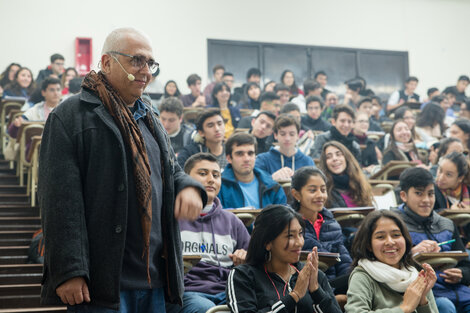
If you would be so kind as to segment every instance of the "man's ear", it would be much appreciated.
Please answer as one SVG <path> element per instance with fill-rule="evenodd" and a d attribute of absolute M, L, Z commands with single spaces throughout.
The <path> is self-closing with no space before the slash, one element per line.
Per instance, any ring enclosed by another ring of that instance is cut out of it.
<path fill-rule="evenodd" d="M 198 133 L 200 137 L 205 138 L 204 133 L 203 131 L 199 130 L 198 129 Z"/>
<path fill-rule="evenodd" d="M 230 155 L 226 155 L 226 158 L 229 164 L 232 164 L 232 159 Z"/>
<path fill-rule="evenodd" d="M 400 196 L 401 200 L 405 203 L 407 202 L 407 194 L 406 192 L 402 190 L 401 192 L 400 190 Z"/>
<path fill-rule="evenodd" d="M 101 57 L 101 62 L 100 60 L 101 66 L 101 71 L 106 74 L 110 72 L 111 56 L 108 54 L 103 54 Z"/>

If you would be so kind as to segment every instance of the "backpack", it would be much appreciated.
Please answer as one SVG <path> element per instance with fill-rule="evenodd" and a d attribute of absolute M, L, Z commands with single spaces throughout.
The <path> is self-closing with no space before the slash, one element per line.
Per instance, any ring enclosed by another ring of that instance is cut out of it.
<path fill-rule="evenodd" d="M 32 239 L 28 252 L 28 257 L 27 261 L 28 263 L 37 264 L 43 264 L 44 262 L 44 238 L 42 228 L 34 233 Z"/>

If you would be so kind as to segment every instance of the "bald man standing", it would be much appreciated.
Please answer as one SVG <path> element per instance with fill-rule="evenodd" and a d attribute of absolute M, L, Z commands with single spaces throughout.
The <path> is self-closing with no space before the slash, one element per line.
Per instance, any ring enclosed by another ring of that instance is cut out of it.
<path fill-rule="evenodd" d="M 45 242 L 44 282 L 41 297 L 44 304 L 66 303 L 70 312 L 165 312 L 165 300 L 180 304 L 183 291 L 183 270 L 179 231 L 177 219 L 196 219 L 207 199 L 203 186 L 184 174 L 175 159 L 168 136 L 160 122 L 156 112 L 141 100 L 141 96 L 152 75 L 158 69 L 149 39 L 143 34 L 131 28 L 120 28 L 109 34 L 104 44 L 101 57 L 101 71 L 89 73 L 84 80 L 82 93 L 69 98 L 50 114 L 44 131 L 40 153 L 39 194 Z"/>

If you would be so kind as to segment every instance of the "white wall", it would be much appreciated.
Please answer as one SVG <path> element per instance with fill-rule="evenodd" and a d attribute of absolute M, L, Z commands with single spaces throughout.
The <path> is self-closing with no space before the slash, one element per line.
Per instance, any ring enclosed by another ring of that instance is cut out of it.
<path fill-rule="evenodd" d="M 187 93 L 185 79 L 189 73 L 199 73 L 207 83 L 207 39 L 222 39 L 377 49 L 409 51 L 410 74 L 420 77 L 418 92 L 424 95 L 427 88 L 433 86 L 442 88 L 455 82 L 460 74 L 470 74 L 468 15 L 470 11 L 470 0 L 292 0 L 288 1 L 274 0 L 175 0 L 171 1 L 155 0 L 93 0 L 70 1 L 64 0 L 0 0 L 0 26 L 1 32 L 0 67 L 2 71 L 11 62 L 15 61 L 31 68 L 35 74 L 49 63 L 49 56 L 57 51 L 66 57 L 66 66 L 74 65 L 74 37 L 92 37 L 94 64 L 98 63 L 103 39 L 115 27 L 130 26 L 143 30 L 152 38 L 155 56 L 161 65 L 160 81 L 175 79 L 182 90 Z"/>

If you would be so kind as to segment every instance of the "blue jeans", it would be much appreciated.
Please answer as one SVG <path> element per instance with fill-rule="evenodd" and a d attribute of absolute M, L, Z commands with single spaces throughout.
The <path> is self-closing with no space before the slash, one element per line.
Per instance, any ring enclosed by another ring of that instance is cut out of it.
<path fill-rule="evenodd" d="M 67 306 L 67 312 L 78 313 L 141 313 L 165 312 L 165 301 L 163 288 L 157 288 L 159 289 L 137 290 L 126 290 L 120 292 L 120 310 L 115 310 L 90 304 L 83 304 L 71 306 Z"/>
<path fill-rule="evenodd" d="M 170 313 L 204 313 L 211 308 L 217 305 L 221 305 L 226 304 L 226 296 L 225 291 L 214 295 L 198 292 L 194 292 L 188 291 L 184 292 L 183 299 L 183 307 L 181 308 L 177 305 L 169 305 L 167 312 Z"/>
<path fill-rule="evenodd" d="M 455 306 L 452 301 L 447 298 L 443 297 L 436 297 L 435 299 L 436 305 L 438 309 L 439 313 L 457 313 Z"/>

